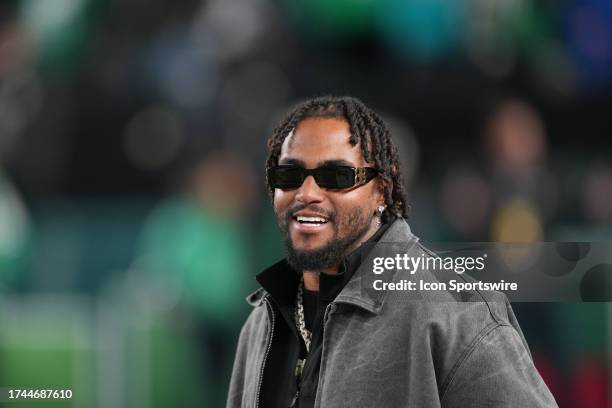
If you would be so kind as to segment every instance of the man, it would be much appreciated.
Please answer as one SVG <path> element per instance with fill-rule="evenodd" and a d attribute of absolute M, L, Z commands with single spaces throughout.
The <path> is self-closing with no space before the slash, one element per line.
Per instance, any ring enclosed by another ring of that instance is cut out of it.
<path fill-rule="evenodd" d="M 287 258 L 256 276 L 262 288 L 247 298 L 254 308 L 241 332 L 229 393 L 227 407 L 482 407 L 547 407 L 557 405 L 537 372 L 510 306 L 502 294 L 478 292 L 457 296 L 447 292 L 416 294 L 416 299 L 403 292 L 370 290 L 367 285 L 372 275 L 372 255 L 392 257 L 399 253 L 415 256 L 435 256 L 420 245 L 407 224 L 407 206 L 397 153 L 388 130 L 378 115 L 354 98 L 323 97 L 311 100 L 295 108 L 275 130 L 268 143 L 267 181 L 279 225 L 284 235 Z M 396 283 L 407 277 L 406 270 L 384 272 Z M 420 271 L 419 275 L 431 281 L 449 278 Z"/>

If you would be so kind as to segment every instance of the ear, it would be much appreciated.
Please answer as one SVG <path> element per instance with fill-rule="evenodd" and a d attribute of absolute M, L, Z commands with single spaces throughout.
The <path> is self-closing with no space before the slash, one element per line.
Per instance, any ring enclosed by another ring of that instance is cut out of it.
<path fill-rule="evenodd" d="M 394 187 L 393 180 L 392 182 L 391 178 L 387 178 L 379 177 L 381 193 L 384 198 L 384 190 L 385 186 L 388 190 L 388 191 L 392 192 Z"/>
<path fill-rule="evenodd" d="M 378 176 L 375 180 L 376 197 L 375 202 L 376 207 L 383 205 L 385 205 L 385 195 L 384 193 L 385 187 L 388 183 L 386 181 L 379 177 Z"/>

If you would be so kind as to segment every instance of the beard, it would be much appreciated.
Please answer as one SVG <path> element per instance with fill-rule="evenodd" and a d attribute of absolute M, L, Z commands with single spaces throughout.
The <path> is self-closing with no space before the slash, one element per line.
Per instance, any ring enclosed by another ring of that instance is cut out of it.
<path fill-rule="evenodd" d="M 289 225 L 292 220 L 292 214 L 306 207 L 304 206 L 298 208 L 294 208 L 279 217 L 279 225 L 283 234 L 287 261 L 292 268 L 298 272 L 306 270 L 311 271 L 319 271 L 339 265 L 354 245 L 359 240 L 367 234 L 371 224 L 371 220 L 361 208 L 357 207 L 346 215 L 342 220 L 338 219 L 337 213 L 328 214 L 321 211 L 318 212 L 326 215 L 332 224 L 334 231 L 334 237 L 326 244 L 320 248 L 309 250 L 299 250 L 294 247 L 289 230 Z M 344 237 L 339 237 L 339 231 L 350 229 Z M 310 206 L 314 211 L 321 210 L 317 207 Z"/>

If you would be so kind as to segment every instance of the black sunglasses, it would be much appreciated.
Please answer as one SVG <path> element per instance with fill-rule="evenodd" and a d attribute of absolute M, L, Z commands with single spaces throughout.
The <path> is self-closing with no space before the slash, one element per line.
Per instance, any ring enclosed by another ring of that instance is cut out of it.
<path fill-rule="evenodd" d="M 309 170 L 295 165 L 280 165 L 270 168 L 267 175 L 269 184 L 272 188 L 287 189 L 299 188 L 309 175 L 313 176 L 318 186 L 322 188 L 333 189 L 344 189 L 365 184 L 374 178 L 379 173 L 378 169 L 367 167 L 331 166 L 325 166 Z"/>

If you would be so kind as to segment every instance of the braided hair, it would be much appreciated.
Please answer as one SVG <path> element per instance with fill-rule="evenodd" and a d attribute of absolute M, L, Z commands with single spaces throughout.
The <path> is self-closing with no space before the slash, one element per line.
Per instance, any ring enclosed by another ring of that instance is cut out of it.
<path fill-rule="evenodd" d="M 267 141 L 269 153 L 266 164 L 266 174 L 270 169 L 278 164 L 282 145 L 286 137 L 295 129 L 299 122 L 307 118 L 317 117 L 324 118 L 340 118 L 346 120 L 350 127 L 350 134 L 349 143 L 354 146 L 359 143 L 364 158 L 379 170 L 379 175 L 383 183 L 385 204 L 386 208 L 381 219 L 386 222 L 398 217 L 408 218 L 407 194 L 400 169 L 397 149 L 393 144 L 390 132 L 381 117 L 355 97 L 341 97 L 325 96 L 312 99 L 297 105 L 282 121 L 274 130 L 272 135 Z M 274 190 L 266 180 L 269 195 L 273 198 Z"/>

